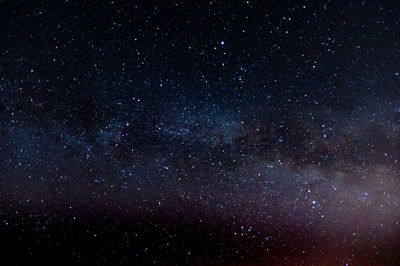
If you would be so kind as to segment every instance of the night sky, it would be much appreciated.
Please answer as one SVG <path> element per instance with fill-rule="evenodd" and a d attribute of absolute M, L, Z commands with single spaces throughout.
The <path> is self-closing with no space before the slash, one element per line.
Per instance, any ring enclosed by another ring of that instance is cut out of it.
<path fill-rule="evenodd" d="M 254 1 L 183 0 L 103 1 L 88 0 L 44 1 L 0 0 L 0 265 L 400 265 L 400 2 L 392 0 L 378 1 Z"/>

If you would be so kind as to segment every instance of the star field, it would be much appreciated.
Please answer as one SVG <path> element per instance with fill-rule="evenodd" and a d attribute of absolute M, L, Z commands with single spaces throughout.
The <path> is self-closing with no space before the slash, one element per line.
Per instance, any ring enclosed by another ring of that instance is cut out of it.
<path fill-rule="evenodd" d="M 20 1 L 0 1 L 0 240 L 1 265 L 398 265 L 400 242 L 400 98 L 398 90 L 400 83 L 400 5 L 395 1 L 142 1 Z"/>

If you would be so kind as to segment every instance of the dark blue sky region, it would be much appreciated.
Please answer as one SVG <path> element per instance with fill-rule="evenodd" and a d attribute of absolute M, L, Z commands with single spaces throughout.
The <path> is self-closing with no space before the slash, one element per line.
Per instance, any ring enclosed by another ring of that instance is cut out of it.
<path fill-rule="evenodd" d="M 400 7 L 398 1 L 66 1 L 0 1 L 0 209 L 1 265 L 150 265 L 398 265 L 400 202 L 400 96 L 399 92 L 400 78 Z"/>

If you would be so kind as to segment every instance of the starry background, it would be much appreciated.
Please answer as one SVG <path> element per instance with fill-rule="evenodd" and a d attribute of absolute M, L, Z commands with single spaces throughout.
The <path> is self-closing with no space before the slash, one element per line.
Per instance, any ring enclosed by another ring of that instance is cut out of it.
<path fill-rule="evenodd" d="M 398 1 L 165 1 L 19 1 L 0 1 L 0 249 L 2 265 L 126 265 L 398 265 L 400 244 L 400 148 L 400 53 L 399 38 L 400 6 Z"/>

